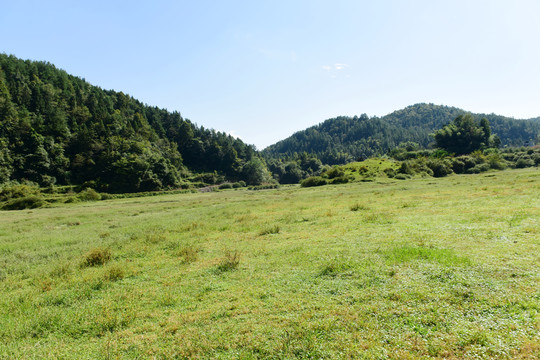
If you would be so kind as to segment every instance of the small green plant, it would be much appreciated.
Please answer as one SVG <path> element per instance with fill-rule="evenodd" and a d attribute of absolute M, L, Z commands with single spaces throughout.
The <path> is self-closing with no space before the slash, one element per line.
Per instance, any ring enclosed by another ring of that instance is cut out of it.
<path fill-rule="evenodd" d="M 368 210 L 370 209 L 366 206 L 358 203 L 354 203 L 350 208 L 350 210 L 356 212 L 354 211 L 364 210 Z"/>
<path fill-rule="evenodd" d="M 89 251 L 85 256 L 81 265 L 83 267 L 90 267 L 103 265 L 112 259 L 112 255 L 110 249 L 98 247 Z"/>
<path fill-rule="evenodd" d="M 188 264 L 186 263 L 191 263 L 197 261 L 199 249 L 198 249 L 193 246 L 189 245 L 182 247 L 178 252 L 178 256 L 182 258 L 182 262 Z"/>
<path fill-rule="evenodd" d="M 302 186 L 300 187 L 310 187 L 326 185 L 328 183 L 327 180 L 319 176 L 311 176 L 313 177 L 309 177 L 301 181 L 300 185 Z"/>
<path fill-rule="evenodd" d="M 118 264 L 113 264 L 106 269 L 104 276 L 105 279 L 109 281 L 117 281 L 123 279 L 125 275 L 125 270 Z"/>
<path fill-rule="evenodd" d="M 260 231 L 258 236 L 262 236 L 272 234 L 276 234 L 280 232 L 280 228 L 278 225 L 274 225 Z"/>
<path fill-rule="evenodd" d="M 225 255 L 220 261 L 217 267 L 217 272 L 220 273 L 231 271 L 237 269 L 238 266 L 240 262 L 240 252 L 236 251 L 232 251 L 228 250 L 229 251 L 226 251 Z"/>

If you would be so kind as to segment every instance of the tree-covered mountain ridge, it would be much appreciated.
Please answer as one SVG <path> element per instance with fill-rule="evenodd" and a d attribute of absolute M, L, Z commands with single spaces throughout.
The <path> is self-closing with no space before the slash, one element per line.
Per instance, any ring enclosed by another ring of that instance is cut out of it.
<path fill-rule="evenodd" d="M 0 182 L 29 180 L 44 186 L 55 184 L 77 184 L 90 183 L 101 191 L 120 192 L 147 191 L 183 187 L 197 181 L 209 183 L 226 180 L 236 181 L 241 180 L 255 184 L 261 182 L 266 174 L 266 169 L 255 147 L 225 133 L 205 128 L 183 118 L 179 112 L 172 112 L 147 105 L 121 92 L 102 89 L 64 71 L 47 62 L 22 60 L 10 55 L 0 54 Z M 204 179 L 197 179 L 197 174 L 206 174 Z"/>
<path fill-rule="evenodd" d="M 483 118 L 488 119 L 493 132 L 501 139 L 502 146 L 520 146 L 540 141 L 540 117 L 521 120 L 494 114 L 475 114 L 459 108 L 449 106 L 419 103 L 391 113 L 382 117 L 369 117 L 365 114 L 353 117 L 341 116 L 327 120 L 319 124 L 298 132 L 289 137 L 274 144 L 263 150 L 265 156 L 271 158 L 281 157 L 286 158 L 295 158 L 298 154 L 305 153 L 317 156 L 325 164 L 341 164 L 371 156 L 384 154 L 404 142 L 414 142 L 423 147 L 428 147 L 433 141 L 431 134 L 453 120 L 460 115 L 470 113 L 478 121 Z"/>

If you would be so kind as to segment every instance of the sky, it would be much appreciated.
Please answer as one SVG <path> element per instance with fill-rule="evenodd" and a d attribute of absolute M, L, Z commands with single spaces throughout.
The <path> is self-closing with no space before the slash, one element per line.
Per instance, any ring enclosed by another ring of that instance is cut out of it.
<path fill-rule="evenodd" d="M 375 1 L 353 0 L 280 0 L 114 1 L 56 1 L 0 0 L 0 51 L 24 59 L 47 61 L 102 88 L 122 91 L 147 104 L 178 112 L 198 125 L 226 132 L 262 149 L 299 131 L 333 117 L 344 115 L 382 116 L 410 105 L 425 102 L 458 107 L 472 112 L 493 113 L 519 118 L 540 117 L 540 0 L 440 0 Z"/>

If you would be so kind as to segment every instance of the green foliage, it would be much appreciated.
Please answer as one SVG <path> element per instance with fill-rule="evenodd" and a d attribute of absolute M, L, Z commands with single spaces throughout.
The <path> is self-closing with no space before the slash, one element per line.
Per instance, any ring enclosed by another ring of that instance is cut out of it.
<path fill-rule="evenodd" d="M 39 187 L 35 184 L 31 183 L 21 183 L 23 184 L 15 183 L 7 183 L 0 187 L 0 202 L 20 198 L 39 195 L 40 191 Z"/>
<path fill-rule="evenodd" d="M 222 273 L 230 271 L 235 270 L 238 268 L 240 261 L 240 252 L 227 250 L 223 258 L 221 258 L 218 265 L 217 266 L 217 271 L 218 273 Z"/>
<path fill-rule="evenodd" d="M 302 186 L 300 187 L 310 187 L 326 185 L 328 182 L 327 180 L 319 176 L 313 176 L 311 177 L 310 177 L 301 181 L 300 185 Z"/>
<path fill-rule="evenodd" d="M 178 188 L 185 185 L 182 179 L 190 176 L 191 172 L 204 173 L 218 173 L 220 177 L 236 181 L 242 179 L 245 171 L 253 183 L 259 180 L 257 171 L 266 166 L 259 162 L 256 169 L 251 169 L 249 163 L 258 156 L 254 147 L 224 133 L 200 127 L 181 117 L 179 113 L 148 106 L 121 92 L 107 91 L 91 85 L 84 80 L 70 75 L 48 63 L 19 60 L 13 56 L 0 54 L 0 184 L 9 180 L 30 180 L 42 186 L 76 184 L 93 181 L 97 190 L 116 193 L 154 191 Z"/>
<path fill-rule="evenodd" d="M 396 111 L 381 118 L 364 115 L 352 117 L 339 117 L 327 120 L 320 124 L 294 134 L 290 137 L 266 148 L 263 153 L 267 160 L 277 158 L 290 160 L 304 152 L 319 159 L 325 164 L 343 164 L 368 158 L 374 156 L 379 156 L 399 147 L 398 154 L 393 153 L 390 155 L 398 160 L 409 159 L 422 148 L 428 148 L 434 139 L 429 135 L 438 130 L 453 119 L 466 113 L 464 110 L 452 107 L 429 104 L 416 104 L 401 110 Z M 540 134 L 540 123 L 537 119 L 523 120 L 518 120 L 492 114 L 471 114 L 477 122 L 484 117 L 488 122 L 481 122 L 480 126 L 482 135 L 480 140 L 486 147 L 511 146 L 517 146 L 525 144 L 530 139 L 537 139 Z M 499 134 L 500 138 L 492 133 Z"/>
<path fill-rule="evenodd" d="M 489 140 L 491 133 L 488 119 L 483 118 L 480 124 L 477 124 L 474 118 L 471 114 L 465 114 L 457 117 L 449 124 L 434 133 L 434 137 L 436 146 L 451 153 L 460 154 L 468 154 L 483 148 L 489 147 Z"/>
<path fill-rule="evenodd" d="M 18 197 L 10 200 L 6 202 L 2 205 L 2 210 L 16 210 L 33 209 L 41 207 L 46 205 L 46 201 L 40 196 L 36 195 L 29 195 L 31 196 Z"/>
<path fill-rule="evenodd" d="M 92 188 L 86 188 L 78 194 L 77 193 L 77 198 L 83 201 L 97 201 L 102 199 L 102 196 Z"/>
<path fill-rule="evenodd" d="M 274 225 L 264 229 L 259 232 L 259 236 L 262 236 L 272 234 L 277 234 L 280 232 L 280 228 L 279 225 Z"/>
<path fill-rule="evenodd" d="M 0 353 L 5 359 L 196 358 L 334 359 L 437 358 L 538 358 L 538 279 L 540 274 L 535 253 L 539 233 L 537 201 L 540 182 L 537 169 L 510 169 L 488 175 L 453 176 L 434 179 L 415 178 L 405 183 L 382 178 L 370 182 L 302 189 L 290 186 L 267 192 L 230 191 L 207 193 L 162 193 L 158 196 L 130 194 L 102 203 L 57 204 L 37 211 L 3 212 L 0 220 Z M 113 259 L 99 266 L 78 266 L 91 248 L 111 249 Z M 380 160 L 342 166 L 346 175 L 364 165 L 369 173 Z M 500 151 L 501 157 L 537 154 L 534 148 Z M 277 224 L 281 232 L 260 237 L 257 232 Z M 241 258 L 234 262 L 234 249 L 241 250 Z M 365 205 L 365 209 L 350 211 L 354 204 Z M 223 249 L 232 249 L 229 259 Z"/>
<path fill-rule="evenodd" d="M 103 265 L 111 260 L 112 256 L 111 250 L 107 248 L 97 247 L 87 252 L 84 257 L 81 263 L 81 267 L 90 267 L 99 266 Z"/>

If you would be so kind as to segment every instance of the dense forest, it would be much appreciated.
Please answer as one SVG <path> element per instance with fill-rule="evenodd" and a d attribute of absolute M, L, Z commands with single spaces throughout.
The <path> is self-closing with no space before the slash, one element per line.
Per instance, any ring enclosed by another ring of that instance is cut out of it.
<path fill-rule="evenodd" d="M 26 61 L 0 53 L 0 182 L 29 180 L 44 186 L 56 184 L 76 184 L 91 183 L 92 187 L 108 192 L 131 192 L 157 190 L 187 186 L 187 179 L 194 178 L 194 174 L 208 174 L 207 178 L 236 181 L 243 180 L 251 184 L 261 183 L 267 175 L 266 167 L 254 147 L 226 134 L 199 126 L 182 117 L 179 112 L 171 112 L 147 105 L 121 92 L 101 89 L 46 62 Z"/>
<path fill-rule="evenodd" d="M 323 164 L 343 164 L 352 161 L 385 154 L 402 143 L 409 142 L 414 142 L 425 148 L 429 147 L 434 140 L 430 134 L 467 112 L 459 108 L 429 104 L 416 104 L 382 117 L 369 117 L 364 114 L 360 116 L 348 117 L 343 116 L 327 120 L 320 124 L 294 134 L 290 137 L 266 148 L 262 153 L 269 159 L 283 159 L 287 161 L 297 159 L 301 156 L 314 156 L 321 160 Z M 475 120 L 486 118 L 491 125 L 492 133 L 499 136 L 502 146 L 521 146 L 531 141 L 540 143 L 540 118 L 525 120 L 519 120 L 492 114 L 471 114 Z"/>

